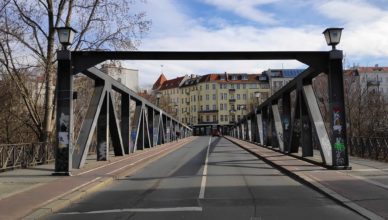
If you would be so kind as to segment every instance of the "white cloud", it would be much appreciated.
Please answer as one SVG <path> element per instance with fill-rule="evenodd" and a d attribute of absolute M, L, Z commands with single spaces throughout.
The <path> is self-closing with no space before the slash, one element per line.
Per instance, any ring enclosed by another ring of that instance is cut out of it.
<path fill-rule="evenodd" d="M 365 58 L 368 56 L 381 56 L 388 57 L 388 28 L 387 30 L 388 22 L 388 11 L 383 9 L 364 0 L 338 0 L 334 1 L 327 1 L 316 6 L 319 12 L 330 18 L 338 21 L 338 23 L 342 23 L 344 28 L 343 36 L 339 47 L 341 48 L 348 54 L 359 59 Z"/>
<path fill-rule="evenodd" d="M 275 26 L 262 28 L 253 26 L 243 25 L 236 26 L 228 24 L 227 20 L 212 18 L 221 24 L 212 29 L 202 26 L 200 20 L 196 20 L 185 14 L 184 12 L 174 0 L 149 0 L 146 9 L 153 21 L 152 31 L 149 37 L 145 39 L 139 49 L 143 50 L 182 51 L 186 50 L 203 51 L 271 51 L 330 50 L 324 40 L 322 33 L 325 25 L 310 25 L 306 18 L 306 25 L 297 27 Z M 338 25 L 345 28 L 341 42 L 338 48 L 343 49 L 348 58 L 362 60 L 376 55 L 381 61 L 381 57 L 388 58 L 388 42 L 387 37 L 388 12 L 359 0 L 350 1 L 344 0 L 331 1 L 323 0 L 317 0 L 313 5 L 312 9 L 331 19 L 338 20 Z M 127 63 L 130 68 L 138 68 L 140 72 L 140 82 L 141 86 L 150 85 L 157 79 L 161 71 L 160 65 L 164 65 L 163 71 L 169 79 L 186 74 L 205 74 L 215 72 L 258 72 L 270 68 L 299 68 L 303 66 L 297 61 L 187 61 L 140 61 Z M 223 1 L 230 9 L 237 1 L 258 11 L 256 7 L 261 4 L 275 2 L 270 0 L 266 1 L 256 1 L 212 0 L 213 3 L 221 6 Z M 351 15 L 354 11 L 357 15 Z M 211 0 L 203 0 L 209 2 Z"/>
<path fill-rule="evenodd" d="M 319 11 L 326 16 L 334 20 L 339 20 L 337 21 L 343 22 L 354 25 L 361 25 L 367 23 L 373 22 L 380 19 L 385 16 L 386 16 L 386 12 L 377 7 L 370 4 L 365 1 L 355 0 L 349 1 L 351 0 L 338 0 L 334 1 L 327 1 L 323 2 L 319 1 L 320 2 L 316 6 Z"/>
<path fill-rule="evenodd" d="M 214 6 L 222 10 L 230 11 L 239 16 L 255 21 L 259 23 L 268 24 L 272 24 L 277 23 L 276 19 L 274 14 L 259 9 L 260 6 L 267 4 L 273 3 L 279 0 L 203 0 L 203 2 Z"/>

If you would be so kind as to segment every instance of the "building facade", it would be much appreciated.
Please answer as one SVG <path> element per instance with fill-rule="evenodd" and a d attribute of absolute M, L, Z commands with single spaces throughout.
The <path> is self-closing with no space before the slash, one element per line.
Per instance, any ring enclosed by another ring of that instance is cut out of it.
<path fill-rule="evenodd" d="M 269 83 L 271 92 L 271 96 L 273 94 L 297 76 L 302 72 L 305 70 L 303 69 L 270 69 L 266 71 L 265 70 L 264 74 L 267 74 L 269 78 Z"/>
<path fill-rule="evenodd" d="M 270 95 L 269 79 L 267 75 L 263 74 L 229 73 L 223 73 L 221 74 L 209 74 L 201 76 L 194 75 L 182 77 L 172 80 L 166 80 L 159 86 L 157 85 L 161 76 L 154 85 L 154 91 L 162 94 L 161 101 L 165 95 L 176 110 L 176 115 L 180 121 L 189 125 L 193 128 L 195 135 L 209 135 L 215 130 L 221 131 L 232 125 L 238 121 L 256 105 L 265 100 Z"/>
<path fill-rule="evenodd" d="M 106 73 L 116 80 L 118 81 L 130 89 L 136 92 L 140 91 L 139 90 L 139 71 L 135 69 L 127 69 L 116 63 L 109 63 L 107 64 L 103 64 L 101 68 L 101 71 Z"/>

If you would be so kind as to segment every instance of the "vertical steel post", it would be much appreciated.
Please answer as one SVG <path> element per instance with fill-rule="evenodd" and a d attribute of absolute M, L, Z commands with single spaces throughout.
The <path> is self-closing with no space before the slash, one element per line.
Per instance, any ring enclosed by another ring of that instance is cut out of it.
<path fill-rule="evenodd" d="M 72 145 L 73 131 L 73 76 L 72 69 L 71 52 L 67 50 L 57 51 L 58 66 L 57 73 L 57 113 L 56 122 L 57 138 L 55 155 L 55 171 L 52 175 L 69 175 L 72 168 L 72 153 L 73 147 Z"/>
<path fill-rule="evenodd" d="M 107 90 L 105 96 L 101 109 L 100 114 L 97 121 L 97 145 L 96 149 L 97 153 L 97 161 L 104 161 L 108 160 L 109 150 L 109 134 L 108 130 L 109 120 L 109 93 Z"/>
<path fill-rule="evenodd" d="M 130 153 L 130 96 L 127 94 L 121 94 L 121 120 L 120 124 L 122 137 L 124 151 L 126 155 Z"/>
<path fill-rule="evenodd" d="M 269 124 L 268 113 L 268 109 L 266 105 L 262 110 L 262 121 L 263 137 L 263 141 L 262 141 L 264 146 L 268 146 L 270 145 L 269 140 L 269 132 L 270 132 L 268 124 Z"/>
<path fill-rule="evenodd" d="M 291 94 L 287 93 L 283 95 L 282 100 L 282 115 L 283 135 L 283 140 L 285 152 L 289 150 L 290 139 L 291 135 L 291 102 L 290 95 Z"/>
<path fill-rule="evenodd" d="M 312 130 L 312 128 L 310 118 L 308 112 L 308 107 L 304 97 L 303 96 L 301 89 L 298 93 L 300 100 L 300 110 L 301 126 L 302 124 L 301 131 L 301 139 L 302 153 L 302 157 L 313 156 L 312 136 L 313 135 Z"/>
<path fill-rule="evenodd" d="M 331 50 L 330 53 L 329 70 L 328 75 L 329 97 L 329 103 L 331 115 L 330 126 L 332 130 L 331 135 L 332 154 L 333 160 L 333 168 L 345 168 L 349 166 L 348 153 L 347 141 L 346 126 L 345 109 L 344 98 L 343 75 L 343 70 L 342 61 L 343 55 L 342 51 L 336 50 Z"/>

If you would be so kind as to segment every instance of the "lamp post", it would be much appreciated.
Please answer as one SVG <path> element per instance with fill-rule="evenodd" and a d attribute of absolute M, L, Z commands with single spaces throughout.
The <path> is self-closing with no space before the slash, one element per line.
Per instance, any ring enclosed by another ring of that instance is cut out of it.
<path fill-rule="evenodd" d="M 327 44 L 331 46 L 333 50 L 336 50 L 336 47 L 335 47 L 340 41 L 342 33 L 343 28 L 327 28 L 323 33 L 325 37 Z"/>
<path fill-rule="evenodd" d="M 57 87 L 56 91 L 57 95 L 57 114 L 56 121 L 57 137 L 55 155 L 56 155 L 54 175 L 69 175 L 72 168 L 72 156 L 73 148 L 72 144 L 73 130 L 73 122 L 72 124 L 73 116 L 73 78 L 71 58 L 71 53 L 67 48 L 67 46 L 72 45 L 76 31 L 70 27 L 61 27 L 57 28 L 58 38 L 62 46 L 62 49 L 57 51 L 58 68 L 57 69 Z"/>
<path fill-rule="evenodd" d="M 257 102 L 257 104 L 260 104 L 261 102 L 261 93 L 257 91 L 256 93 L 255 91 L 255 95 Z"/>
<path fill-rule="evenodd" d="M 333 168 L 339 168 L 337 169 L 348 168 L 349 165 L 346 130 L 345 108 L 344 101 L 343 70 L 342 62 L 343 56 L 342 51 L 336 49 L 335 45 L 339 44 L 341 37 L 343 28 L 327 28 L 323 33 L 325 37 L 327 44 L 333 48 L 329 53 L 328 85 L 329 97 L 329 106 L 331 115 L 330 126 L 332 130 L 332 137 L 330 138 L 332 149 L 332 160 Z"/>
<path fill-rule="evenodd" d="M 157 101 L 156 104 L 159 108 L 160 106 L 160 99 L 162 95 L 162 93 L 158 92 L 157 91 L 156 96 L 157 100 L 155 101 Z"/>

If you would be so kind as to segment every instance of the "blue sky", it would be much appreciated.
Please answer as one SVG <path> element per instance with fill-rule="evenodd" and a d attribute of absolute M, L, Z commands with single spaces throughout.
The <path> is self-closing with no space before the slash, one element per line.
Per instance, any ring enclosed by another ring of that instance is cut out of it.
<path fill-rule="evenodd" d="M 344 27 L 342 40 L 338 48 L 344 51 L 346 58 L 343 66 L 348 67 L 354 64 L 362 66 L 371 66 L 376 64 L 388 66 L 388 0 L 147 0 L 145 4 L 139 2 L 133 10 L 140 11 L 145 11 L 152 22 L 151 30 L 143 40 L 138 50 L 162 50 L 177 51 L 181 50 L 220 51 L 271 51 L 308 50 L 313 51 L 331 49 L 326 45 L 322 32 L 326 27 Z M 142 61 L 140 62 L 126 62 L 125 66 L 139 69 L 141 86 L 146 87 L 152 84 L 162 71 L 169 78 L 187 74 L 204 74 L 216 72 L 240 72 L 257 73 L 270 68 L 302 68 L 302 64 L 295 61 L 196 61 Z"/>

